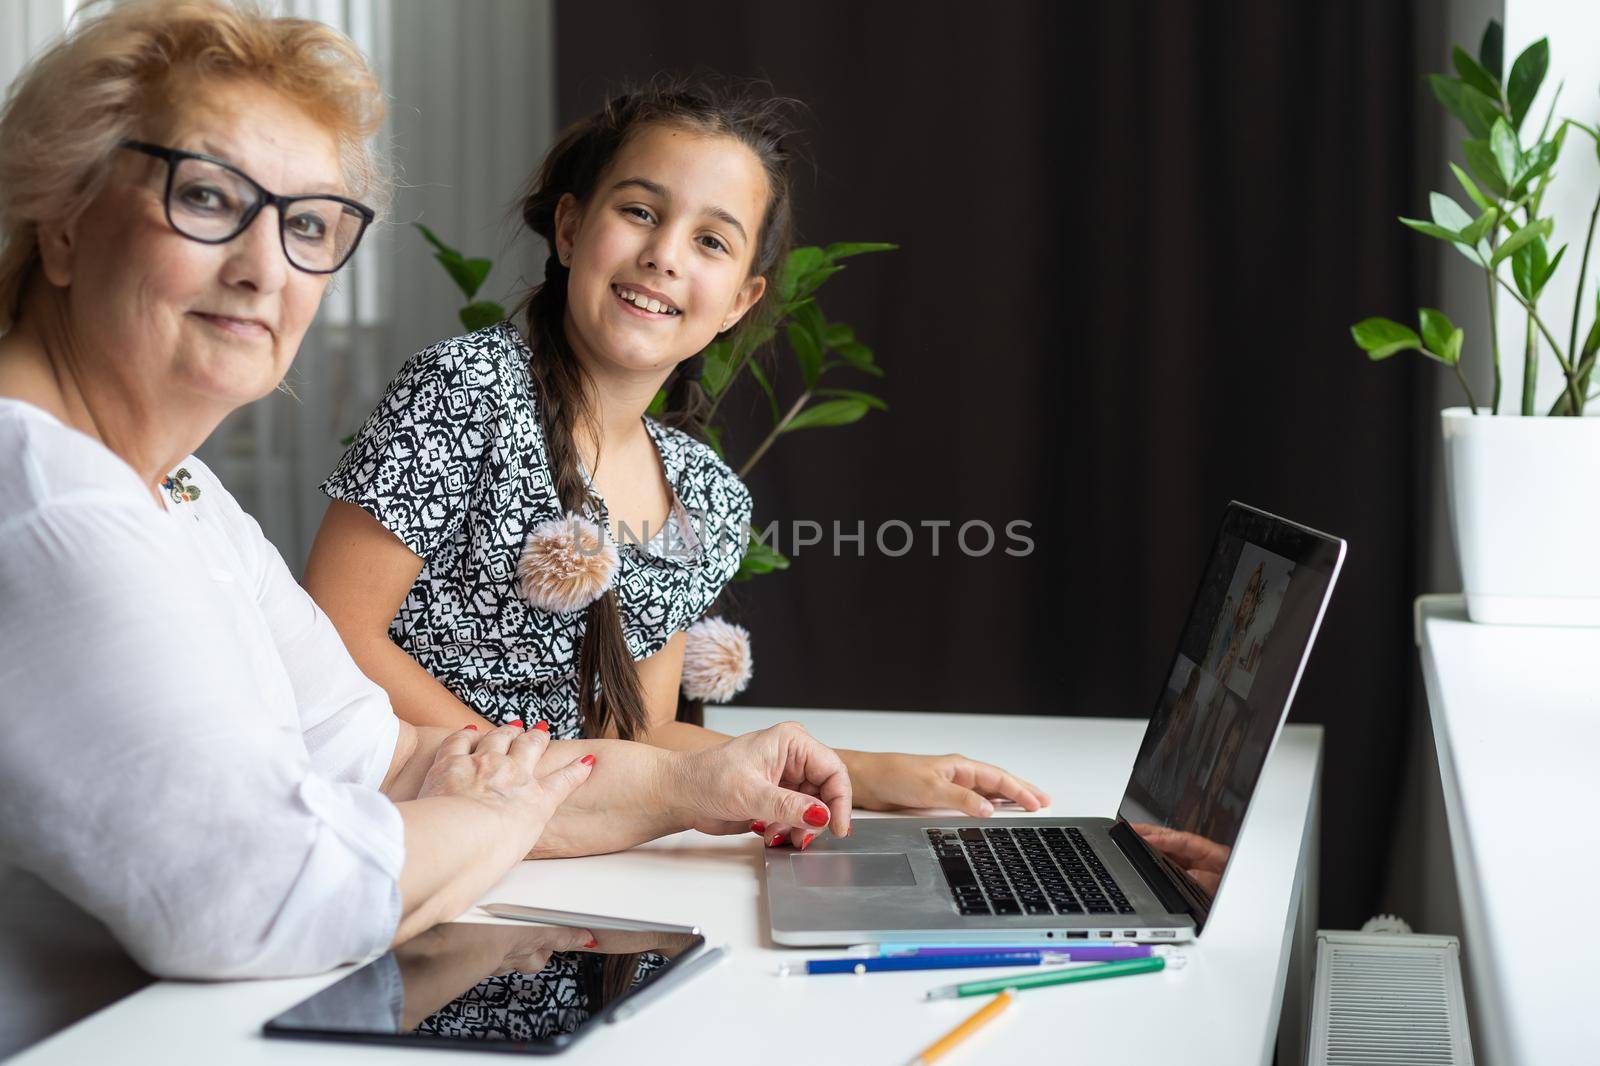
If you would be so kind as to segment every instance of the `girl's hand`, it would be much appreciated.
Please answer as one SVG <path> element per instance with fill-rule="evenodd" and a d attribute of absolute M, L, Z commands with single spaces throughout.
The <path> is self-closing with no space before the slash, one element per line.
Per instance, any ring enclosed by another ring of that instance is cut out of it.
<path fill-rule="evenodd" d="M 1196 882 L 1212 894 L 1216 893 L 1231 852 L 1231 848 L 1194 833 L 1145 823 L 1134 822 L 1129 824 L 1147 843 L 1183 869 Z"/>
<path fill-rule="evenodd" d="M 851 781 L 840 755 L 814 739 L 797 723 L 785 723 L 734 738 L 718 745 L 683 755 L 671 804 L 685 811 L 685 821 L 693 828 L 712 835 L 751 832 L 753 822 L 762 826 L 761 833 L 769 842 L 792 843 L 798 847 L 830 825 L 837 835 L 848 835 L 852 800 Z"/>
<path fill-rule="evenodd" d="M 507 820 L 518 836 L 532 833 L 525 850 L 531 849 L 558 807 L 589 778 L 595 757 L 588 755 L 541 777 L 537 772 L 538 763 L 549 743 L 549 733 L 540 729 L 524 731 L 520 726 L 502 726 L 479 735 L 475 726 L 453 732 L 440 745 L 419 790 L 418 799 L 434 796 L 460 796 L 478 801 Z"/>
<path fill-rule="evenodd" d="M 1050 797 L 1037 787 L 1014 776 L 1000 768 L 959 755 L 927 756 L 885 752 L 852 752 L 847 754 L 856 786 L 856 804 L 863 808 L 876 810 L 917 809 L 952 809 L 973 817 L 990 817 L 994 812 L 993 798 L 1012 800 L 1031 813 L 1049 805 Z"/>

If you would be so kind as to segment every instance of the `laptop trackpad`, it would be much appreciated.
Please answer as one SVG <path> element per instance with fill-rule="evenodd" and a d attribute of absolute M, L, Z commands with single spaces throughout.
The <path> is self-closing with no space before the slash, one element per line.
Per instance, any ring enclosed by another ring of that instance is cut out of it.
<path fill-rule="evenodd" d="M 916 884 L 916 879 L 905 853 L 872 854 L 867 853 L 791 855 L 792 872 L 798 884 L 809 887 L 846 888 L 907 886 Z"/>

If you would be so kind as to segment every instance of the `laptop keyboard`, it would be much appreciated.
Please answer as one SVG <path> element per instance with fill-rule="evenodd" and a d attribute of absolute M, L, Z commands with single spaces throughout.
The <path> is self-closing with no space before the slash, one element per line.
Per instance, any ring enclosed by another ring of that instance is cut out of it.
<path fill-rule="evenodd" d="M 1082 832 L 1074 828 L 1041 828 L 973 827 L 969 828 L 928 828 L 925 835 L 940 864 L 958 910 L 963 915 L 995 914 L 1000 915 L 1106 915 L 1135 913 L 1133 906 L 1090 847 Z"/>

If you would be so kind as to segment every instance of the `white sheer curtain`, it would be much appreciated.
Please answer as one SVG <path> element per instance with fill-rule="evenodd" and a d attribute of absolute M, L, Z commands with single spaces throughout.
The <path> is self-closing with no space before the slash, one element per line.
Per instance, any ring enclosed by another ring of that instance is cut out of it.
<path fill-rule="evenodd" d="M 375 65 L 390 101 L 383 140 L 401 183 L 390 219 L 371 230 L 354 259 L 336 279 L 288 377 L 294 396 L 280 393 L 234 413 L 199 451 L 299 574 L 325 505 L 317 486 L 341 454 L 340 440 L 357 429 L 395 371 L 412 352 L 462 330 L 455 313 L 463 301 L 411 223 L 420 221 L 467 254 L 495 259 L 495 266 L 478 298 L 507 302 L 542 273 L 543 254 L 536 241 L 513 241 L 514 197 L 554 135 L 553 10 L 549 0 L 278 0 L 270 6 L 279 13 L 321 20 L 347 33 Z M 0 86 L 10 84 L 30 58 L 62 34 L 79 0 L 0 0 Z"/>
<path fill-rule="evenodd" d="M 298 574 L 325 507 L 318 485 L 342 453 L 341 439 L 357 429 L 400 364 L 417 349 L 462 330 L 455 313 L 463 301 L 411 223 L 420 221 L 467 254 L 496 260 L 480 297 L 509 301 L 527 282 L 541 278 L 543 256 L 533 240 L 512 243 L 515 195 L 552 138 L 554 121 L 553 18 L 550 0 L 279 0 L 281 13 L 320 19 L 348 33 L 378 69 L 390 101 L 384 137 L 400 184 L 389 220 L 370 231 L 357 255 L 336 280 L 288 378 L 294 396 L 280 393 L 234 413 L 200 451 Z"/>

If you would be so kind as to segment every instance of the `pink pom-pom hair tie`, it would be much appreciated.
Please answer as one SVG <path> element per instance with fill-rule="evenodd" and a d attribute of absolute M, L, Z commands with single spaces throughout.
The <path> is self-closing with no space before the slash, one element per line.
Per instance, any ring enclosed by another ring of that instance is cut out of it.
<path fill-rule="evenodd" d="M 687 629 L 681 685 L 683 692 L 689 699 L 724 704 L 747 686 L 753 671 L 749 632 L 745 629 L 715 617 L 705 617 Z"/>
<path fill-rule="evenodd" d="M 607 591 L 618 565 L 618 552 L 601 526 L 571 511 L 565 517 L 550 519 L 537 525 L 531 530 L 517 566 L 517 575 L 521 594 L 533 606 L 552 613 L 568 613 L 587 607 Z"/>

